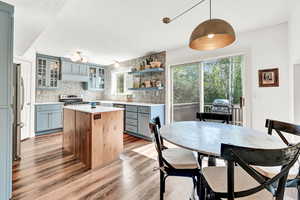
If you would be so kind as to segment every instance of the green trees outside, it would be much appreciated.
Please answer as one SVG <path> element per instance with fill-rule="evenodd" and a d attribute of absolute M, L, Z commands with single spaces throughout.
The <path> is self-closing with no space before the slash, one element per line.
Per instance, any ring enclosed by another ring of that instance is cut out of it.
<path fill-rule="evenodd" d="M 243 62 L 243 56 L 235 56 L 219 59 L 212 61 L 203 63 L 204 79 L 204 100 L 205 104 L 212 104 L 213 100 L 219 98 L 224 99 L 228 99 L 234 104 L 238 104 L 239 100 L 242 95 L 242 88 L 241 69 Z"/>
<path fill-rule="evenodd" d="M 199 63 L 194 63 L 196 64 L 192 64 L 177 66 L 173 68 L 173 98 L 174 104 L 187 103 L 192 103 L 199 102 Z"/>
<path fill-rule="evenodd" d="M 200 66 L 202 63 L 203 69 L 203 79 L 204 101 L 205 104 L 211 104 L 214 99 L 220 98 L 224 99 L 228 99 L 234 104 L 238 104 L 239 100 L 242 95 L 242 85 L 241 70 L 243 63 L 243 56 L 232 56 L 234 57 L 229 57 L 215 60 L 207 62 L 190 64 L 173 67 L 173 96 L 174 104 L 187 103 L 192 103 L 199 102 L 200 85 L 199 80 L 199 74 Z"/>

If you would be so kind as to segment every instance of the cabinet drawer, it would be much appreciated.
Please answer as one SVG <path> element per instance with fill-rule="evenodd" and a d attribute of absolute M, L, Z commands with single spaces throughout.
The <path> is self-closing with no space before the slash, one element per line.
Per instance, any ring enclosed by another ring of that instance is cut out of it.
<path fill-rule="evenodd" d="M 137 106 L 127 105 L 126 106 L 126 111 L 135 112 L 137 112 L 138 111 L 138 107 Z"/>
<path fill-rule="evenodd" d="M 130 132 L 137 133 L 137 127 L 126 124 L 126 126 L 125 130 Z"/>
<path fill-rule="evenodd" d="M 141 113 L 150 113 L 150 107 L 146 106 L 139 106 L 138 108 L 138 112 Z"/>
<path fill-rule="evenodd" d="M 138 117 L 137 118 L 137 113 L 133 112 L 130 112 L 126 111 L 126 120 L 127 118 L 132 119 L 137 119 Z"/>
<path fill-rule="evenodd" d="M 136 128 L 138 123 L 136 119 L 126 119 L 126 124 L 133 126 L 136 126 Z"/>
<path fill-rule="evenodd" d="M 36 111 L 47 111 L 56 110 L 60 110 L 62 109 L 62 105 L 60 104 L 57 104 L 53 105 L 37 105 L 36 107 Z"/>

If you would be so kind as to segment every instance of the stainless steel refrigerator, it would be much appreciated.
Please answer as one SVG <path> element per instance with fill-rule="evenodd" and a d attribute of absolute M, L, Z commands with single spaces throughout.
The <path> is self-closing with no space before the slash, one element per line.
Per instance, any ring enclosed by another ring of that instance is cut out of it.
<path fill-rule="evenodd" d="M 24 124 L 21 120 L 21 111 L 23 110 L 24 106 L 24 81 L 21 74 L 21 65 L 19 64 L 14 64 L 13 67 L 13 111 L 14 115 L 13 130 L 13 160 L 17 160 L 21 159 L 21 130 L 24 126 Z"/>

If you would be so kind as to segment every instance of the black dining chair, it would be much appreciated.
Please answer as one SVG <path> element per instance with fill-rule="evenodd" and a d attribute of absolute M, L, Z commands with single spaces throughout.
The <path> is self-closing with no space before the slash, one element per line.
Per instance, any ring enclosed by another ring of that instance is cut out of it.
<path fill-rule="evenodd" d="M 221 144 L 221 157 L 227 160 L 227 167 L 208 167 L 203 169 L 203 175 L 205 182 L 207 192 L 206 199 L 225 199 L 232 200 L 240 198 L 244 200 L 283 200 L 287 177 L 290 169 L 298 159 L 300 151 L 300 143 L 295 145 L 280 149 L 259 149 L 235 146 L 226 144 Z M 269 167 L 280 166 L 281 170 L 273 178 L 268 178 L 255 169 L 254 166 L 262 166 Z"/>
<path fill-rule="evenodd" d="M 222 113 L 204 112 L 197 112 L 196 114 L 196 118 L 200 121 L 212 121 L 224 123 L 229 124 L 232 119 L 232 114 Z M 208 156 L 208 166 L 216 166 L 216 158 L 212 156 Z M 206 155 L 198 155 L 198 157 L 202 157 L 202 158 Z"/>
<path fill-rule="evenodd" d="M 290 123 L 267 119 L 265 125 L 265 126 L 268 130 L 268 135 L 272 135 L 274 130 L 281 139 L 287 146 L 291 146 L 294 144 L 289 142 L 282 132 L 296 136 L 300 136 L 300 126 Z M 298 192 L 298 200 L 300 200 L 300 166 L 298 161 L 293 167 L 288 177 L 287 186 L 288 187 L 293 187 L 297 188 Z M 265 170 L 267 174 L 273 175 L 273 172 L 271 172 L 267 170 Z"/>
<path fill-rule="evenodd" d="M 200 120 L 201 121 L 220 121 L 220 122 L 229 124 L 232 119 L 232 114 L 228 113 L 221 113 L 205 112 L 197 112 L 196 114 L 196 118 Z"/>
<path fill-rule="evenodd" d="M 163 139 L 160 134 L 159 129 L 159 118 L 154 118 L 156 119 L 151 120 L 149 124 L 150 130 L 153 135 L 153 138 L 158 156 L 159 169 L 160 173 L 160 200 L 164 200 L 165 186 L 166 177 L 173 176 L 188 177 L 192 178 L 194 187 L 193 188 L 193 193 L 197 189 L 198 194 L 200 194 L 200 183 L 199 181 L 201 177 L 199 168 L 198 167 L 197 161 L 194 155 L 191 151 L 180 148 L 168 148 L 163 145 Z"/>

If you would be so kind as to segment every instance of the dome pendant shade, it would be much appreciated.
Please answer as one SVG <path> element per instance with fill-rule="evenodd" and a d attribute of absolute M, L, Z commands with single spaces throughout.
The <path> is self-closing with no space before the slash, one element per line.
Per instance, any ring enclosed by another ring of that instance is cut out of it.
<path fill-rule="evenodd" d="M 230 24 L 223 20 L 219 19 L 210 19 L 206 21 L 197 26 L 192 33 L 189 44 L 190 48 L 197 50 L 212 50 L 225 47 L 233 43 L 236 39 L 234 30 L 232 26 Z"/>

